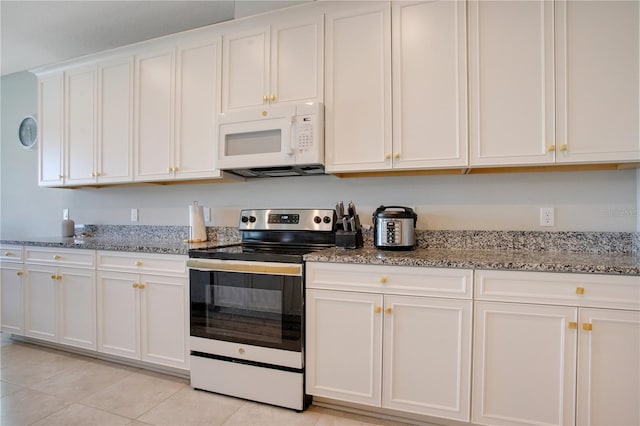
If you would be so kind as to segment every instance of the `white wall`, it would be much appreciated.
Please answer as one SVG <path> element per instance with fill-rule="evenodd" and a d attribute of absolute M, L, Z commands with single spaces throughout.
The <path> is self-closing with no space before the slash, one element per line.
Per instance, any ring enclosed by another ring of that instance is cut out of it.
<path fill-rule="evenodd" d="M 202 205 L 213 208 L 213 225 L 237 226 L 239 209 L 251 207 L 309 207 L 332 208 L 338 200 L 353 200 L 359 207 L 362 223 L 371 223 L 370 215 L 378 205 L 405 205 L 417 208 L 419 229 L 544 230 L 613 231 L 633 232 L 640 229 L 636 213 L 640 199 L 640 173 L 633 170 L 620 171 L 529 173 L 342 179 L 331 176 L 265 179 L 239 183 L 129 186 L 120 186 L 96 189 L 63 189 L 37 188 L 37 152 L 19 148 L 16 138 L 17 126 L 22 116 L 36 112 L 36 80 L 30 73 L 17 73 L 1 79 L 2 115 L 0 188 L 1 192 L 0 216 L 1 220 L 0 237 L 5 239 L 59 235 L 62 209 L 69 208 L 72 218 L 78 223 L 113 224 L 130 224 L 130 208 L 140 208 L 138 224 L 188 225 L 188 204 L 196 200 Z M 539 208 L 543 206 L 556 208 L 556 226 L 552 228 L 539 227 Z"/>

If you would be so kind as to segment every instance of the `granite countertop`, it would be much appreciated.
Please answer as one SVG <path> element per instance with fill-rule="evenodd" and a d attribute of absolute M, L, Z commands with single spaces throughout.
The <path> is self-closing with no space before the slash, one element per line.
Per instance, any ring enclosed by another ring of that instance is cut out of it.
<path fill-rule="evenodd" d="M 624 275 L 640 275 L 640 256 L 628 254 L 577 253 L 573 252 L 547 252 L 504 250 L 434 249 L 418 249 L 410 251 L 398 251 L 380 250 L 367 246 L 359 249 L 332 248 L 305 255 L 305 261 L 322 262 L 364 264 L 431 267 L 507 270 L 549 272 L 594 273 Z"/>
<path fill-rule="evenodd" d="M 118 251 L 150 253 L 165 254 L 187 255 L 189 249 L 208 248 L 231 244 L 231 241 L 209 241 L 202 243 L 185 243 L 184 241 L 174 240 L 145 239 L 135 238 L 97 237 L 70 237 L 66 238 L 56 237 L 49 238 L 45 237 L 26 240 L 1 240 L 1 244 L 23 246 L 35 246 L 44 247 Z"/>
<path fill-rule="evenodd" d="M 611 253 L 595 253 L 560 251 L 547 251 L 500 249 L 423 248 L 410 251 L 398 251 L 380 250 L 366 244 L 364 248 L 352 250 L 339 248 L 332 248 L 305 255 L 305 261 L 343 263 L 430 267 L 533 271 L 550 272 L 593 273 L 640 276 L 640 256 L 631 254 Z M 216 238 L 203 243 L 187 243 L 174 238 L 168 239 L 115 236 L 52 238 L 36 238 L 25 240 L 1 240 L 0 243 L 11 245 L 100 250 L 186 255 L 190 249 L 218 247 L 239 242 L 234 234 L 228 235 L 221 234 Z"/>

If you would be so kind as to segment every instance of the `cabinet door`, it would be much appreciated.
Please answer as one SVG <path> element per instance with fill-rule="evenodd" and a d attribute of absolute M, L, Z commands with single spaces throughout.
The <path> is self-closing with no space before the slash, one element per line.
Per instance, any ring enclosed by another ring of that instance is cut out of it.
<path fill-rule="evenodd" d="M 66 159 L 65 184 L 82 184 L 91 183 L 96 180 L 95 153 L 96 119 L 96 66 L 89 66 L 65 72 L 65 153 Z"/>
<path fill-rule="evenodd" d="M 136 56 L 136 99 L 135 103 L 136 115 L 135 121 L 137 126 L 134 139 L 135 155 L 135 180 L 140 181 L 166 179 L 172 177 L 173 157 L 174 102 L 175 98 L 174 87 L 174 50 L 169 50 Z"/>
<path fill-rule="evenodd" d="M 133 274 L 104 271 L 98 271 L 97 286 L 97 323 L 98 351 L 115 355 L 136 359 L 140 359 L 139 335 L 140 323 L 138 286 L 139 278 L 137 274 Z"/>
<path fill-rule="evenodd" d="M 29 337 L 57 342 L 57 281 L 57 272 L 55 268 L 32 265 L 25 265 L 26 274 L 25 285 L 25 335 Z"/>
<path fill-rule="evenodd" d="M 23 268 L 21 264 L 12 264 L 4 263 L 0 269 L 0 296 L 1 304 L 0 308 L 1 316 L 1 331 L 20 335 L 24 335 L 23 318 Z"/>
<path fill-rule="evenodd" d="M 96 298 L 95 271 L 72 268 L 61 268 L 58 275 L 62 278 L 58 280 L 59 302 L 58 311 L 59 333 L 59 343 L 94 350 L 96 349 Z"/>
<path fill-rule="evenodd" d="M 474 0 L 469 2 L 469 84 L 470 164 L 474 166 L 497 165 L 514 165 L 554 163 L 554 153 L 547 149 L 554 149 L 554 91 L 553 2 L 541 0 L 529 1 L 480 1 Z"/>
<path fill-rule="evenodd" d="M 63 181 L 63 75 L 62 72 L 41 77 L 38 82 L 38 108 L 39 136 L 38 140 L 39 182 L 40 186 L 50 186 L 61 185 Z"/>
<path fill-rule="evenodd" d="M 467 118 L 466 13 L 466 2 L 431 1 L 427 2 L 394 2 L 393 7 L 393 156 L 392 160 L 393 168 L 407 169 L 466 166 L 468 141 Z"/>
<path fill-rule="evenodd" d="M 489 302 L 475 302 L 472 423 L 499 425 L 527 425 L 534 424 L 557 425 L 575 425 L 575 397 L 577 330 L 571 328 L 570 322 L 577 322 L 577 308 L 570 307 Z"/>
<path fill-rule="evenodd" d="M 379 170 L 389 168 L 392 148 L 391 120 L 391 39 L 390 4 L 386 2 L 367 4 L 354 10 L 352 4 L 345 11 L 340 4 L 326 14 L 326 33 L 325 76 L 326 80 L 325 125 L 326 170 L 332 172 Z"/>
<path fill-rule="evenodd" d="M 640 425 L 640 409 L 638 405 L 640 398 L 640 312 L 634 311 L 595 309 L 580 309 L 579 349 L 578 358 L 577 425 Z"/>
<path fill-rule="evenodd" d="M 133 58 L 128 57 L 118 60 L 99 64 L 98 107 L 97 168 L 97 182 L 106 183 L 127 182 L 132 180 L 133 163 L 132 159 L 133 113 Z"/>
<path fill-rule="evenodd" d="M 400 296 L 384 296 L 383 385 L 382 407 L 464 421 L 469 421 L 470 393 L 471 341 L 471 301 L 463 300 Z"/>
<path fill-rule="evenodd" d="M 223 61 L 222 106 L 223 112 L 262 105 L 268 101 L 264 98 L 269 95 L 269 71 L 270 65 L 269 60 L 270 34 L 268 25 L 254 25 L 251 29 L 223 35 L 223 47 L 224 57 Z"/>
<path fill-rule="evenodd" d="M 215 150 L 217 144 L 216 123 L 220 98 L 220 68 L 221 42 L 220 37 L 187 46 L 180 47 L 178 51 L 177 72 L 176 78 L 177 84 L 177 92 L 175 156 L 174 166 L 176 170 L 176 178 L 192 178 L 217 177 L 221 174 L 214 168 Z"/>
<path fill-rule="evenodd" d="M 140 284 L 144 286 L 139 289 L 141 305 L 141 359 L 152 363 L 186 369 L 188 356 L 187 344 L 188 332 L 188 319 L 186 293 L 188 287 L 187 278 L 146 275 L 141 275 Z"/>
<path fill-rule="evenodd" d="M 298 103 L 308 101 L 323 102 L 323 16 L 300 17 L 287 15 L 285 20 L 271 25 L 271 54 L 270 91 L 269 96 L 273 95 L 276 103 Z"/>
<path fill-rule="evenodd" d="M 307 290 L 306 335 L 306 393 L 312 395 L 323 396 L 340 400 L 376 406 L 380 406 L 381 400 L 382 324 L 382 296 L 373 294 L 317 290 Z"/>
<path fill-rule="evenodd" d="M 560 1 L 556 3 L 557 40 L 556 44 L 557 58 L 558 105 L 557 116 L 557 144 L 560 151 L 557 155 L 557 162 L 566 163 L 583 162 L 638 161 L 640 157 L 640 68 L 640 5 L 638 1 Z"/>

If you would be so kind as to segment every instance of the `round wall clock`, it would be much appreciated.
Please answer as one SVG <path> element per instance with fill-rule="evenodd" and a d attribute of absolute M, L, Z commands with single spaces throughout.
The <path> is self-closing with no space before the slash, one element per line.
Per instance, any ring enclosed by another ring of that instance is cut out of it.
<path fill-rule="evenodd" d="M 20 123 L 18 131 L 19 142 L 22 147 L 26 149 L 30 149 L 34 147 L 38 139 L 37 122 L 34 116 L 26 116 Z"/>

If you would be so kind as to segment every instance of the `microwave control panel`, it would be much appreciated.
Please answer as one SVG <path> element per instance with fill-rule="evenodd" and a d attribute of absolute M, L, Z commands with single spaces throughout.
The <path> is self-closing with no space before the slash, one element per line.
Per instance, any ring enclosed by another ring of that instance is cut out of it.
<path fill-rule="evenodd" d="M 294 126 L 293 143 L 295 147 L 296 159 L 296 163 L 301 164 L 324 163 L 324 146 L 323 142 L 324 134 L 324 110 L 321 104 L 310 104 L 312 105 L 304 104 L 297 106 Z"/>
<path fill-rule="evenodd" d="M 303 116 L 297 116 L 297 134 L 298 152 L 303 153 L 313 150 L 314 142 L 314 116 L 310 115 Z"/>

